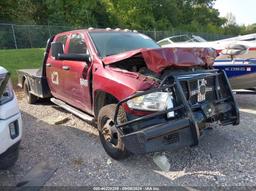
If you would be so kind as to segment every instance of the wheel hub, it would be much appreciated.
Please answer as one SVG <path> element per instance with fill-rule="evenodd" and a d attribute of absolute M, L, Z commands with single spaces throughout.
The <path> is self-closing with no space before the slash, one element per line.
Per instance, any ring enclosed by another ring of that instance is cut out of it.
<path fill-rule="evenodd" d="M 110 119 L 108 119 L 104 125 L 102 129 L 102 135 L 103 135 L 105 140 L 110 143 L 114 145 L 118 144 L 117 143 L 117 131 L 114 125 L 114 122 Z"/>

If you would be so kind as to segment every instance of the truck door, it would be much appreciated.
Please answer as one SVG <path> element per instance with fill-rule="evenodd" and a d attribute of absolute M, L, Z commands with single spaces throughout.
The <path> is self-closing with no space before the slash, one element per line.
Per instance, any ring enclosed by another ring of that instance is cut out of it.
<path fill-rule="evenodd" d="M 52 95 L 57 98 L 63 100 L 64 97 L 63 92 L 64 81 L 63 80 L 63 75 L 62 62 L 64 62 L 60 60 L 56 60 L 52 55 L 51 50 L 46 63 L 46 73 L 48 84 L 50 88 Z M 63 45 L 64 49 L 64 53 L 65 51 L 66 44 L 68 37 L 67 35 L 59 35 L 61 36 L 56 36 L 54 40 L 56 42 L 61 42 Z"/>
<path fill-rule="evenodd" d="M 65 101 L 70 104 L 84 111 L 91 112 L 91 104 L 89 90 L 89 86 L 88 82 L 89 76 L 87 75 L 88 71 L 90 65 L 84 61 L 72 61 L 64 60 L 62 66 L 64 81 L 65 81 L 64 86 Z M 69 44 L 68 42 L 67 49 L 67 53 L 70 54 L 89 54 L 86 43 L 85 42 L 83 34 L 77 33 L 75 33 L 70 36 Z"/>

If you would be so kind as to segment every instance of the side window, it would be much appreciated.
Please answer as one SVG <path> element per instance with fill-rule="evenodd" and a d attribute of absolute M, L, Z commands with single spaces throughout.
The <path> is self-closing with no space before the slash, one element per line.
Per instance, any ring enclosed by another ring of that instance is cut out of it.
<path fill-rule="evenodd" d="M 61 36 L 57 37 L 57 38 L 55 42 L 61 42 L 62 43 L 64 48 L 65 48 L 66 43 L 67 39 L 67 35 L 65 35 Z"/>
<path fill-rule="evenodd" d="M 63 46 L 63 50 L 65 47 L 67 39 L 67 35 L 64 35 L 57 37 L 58 38 L 54 41 L 57 42 L 61 42 Z M 51 55 L 52 57 L 52 52 Z"/>
<path fill-rule="evenodd" d="M 72 34 L 69 44 L 68 53 L 79 54 L 85 54 L 87 53 L 87 49 L 86 44 L 81 35 L 79 34 Z"/>

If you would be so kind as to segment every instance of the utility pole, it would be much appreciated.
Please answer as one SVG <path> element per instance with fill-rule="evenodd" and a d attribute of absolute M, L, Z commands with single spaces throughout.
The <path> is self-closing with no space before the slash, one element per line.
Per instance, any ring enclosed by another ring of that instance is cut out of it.
<path fill-rule="evenodd" d="M 154 28 L 154 38 L 157 42 L 158 38 L 157 40 L 157 35 L 156 28 Z"/>
<path fill-rule="evenodd" d="M 86 13 L 88 26 L 86 27 L 89 28 L 90 26 L 90 24 L 88 14 L 86 9 L 85 11 Z"/>
<path fill-rule="evenodd" d="M 15 44 L 15 48 L 18 49 L 17 44 L 15 33 L 13 24 L 11 24 L 12 31 L 14 43 Z"/>

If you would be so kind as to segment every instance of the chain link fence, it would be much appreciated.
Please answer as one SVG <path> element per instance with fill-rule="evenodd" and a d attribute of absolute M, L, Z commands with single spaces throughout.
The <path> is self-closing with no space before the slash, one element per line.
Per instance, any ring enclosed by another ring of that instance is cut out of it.
<path fill-rule="evenodd" d="M 57 33 L 77 29 L 69 26 L 61 26 L 39 25 L 18 25 L 12 24 L 0 23 L 0 49 L 9 49 L 32 48 L 40 48 L 44 47 L 48 38 Z M 192 35 L 192 34 L 200 36 L 209 41 L 222 39 L 230 37 L 230 36 L 216 34 L 202 33 L 193 33 L 181 31 L 174 30 L 170 31 L 158 31 L 155 30 L 151 31 L 138 31 L 145 34 L 149 36 L 157 41 L 162 39 L 168 37 L 175 35 L 184 35 L 182 34 Z"/>
<path fill-rule="evenodd" d="M 7 49 L 34 48 L 40 48 L 45 47 L 47 39 L 53 35 L 64 31 L 73 30 L 74 28 L 66 26 L 59 26 L 37 25 L 23 25 L 5 24 L 1 24 L 0 22 L 0 49 Z"/>

